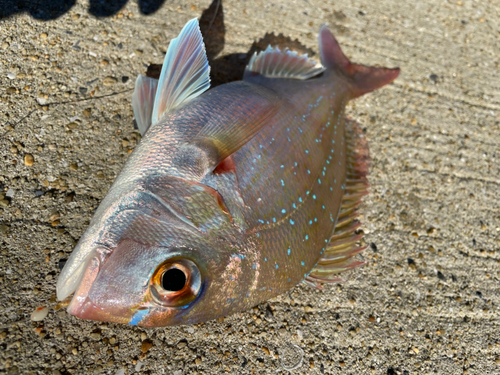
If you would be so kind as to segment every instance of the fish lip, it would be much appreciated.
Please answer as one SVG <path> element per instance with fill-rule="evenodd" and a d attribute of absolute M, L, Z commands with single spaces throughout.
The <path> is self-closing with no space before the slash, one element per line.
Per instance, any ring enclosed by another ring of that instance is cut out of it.
<path fill-rule="evenodd" d="M 100 321 L 104 322 L 117 323 L 128 324 L 133 318 L 133 314 L 131 311 L 130 316 L 126 316 L 114 314 L 108 309 L 102 308 L 98 306 L 90 300 L 87 295 L 82 301 L 75 300 L 75 296 L 68 307 L 67 311 L 69 314 L 81 319 L 95 321 Z"/>
<path fill-rule="evenodd" d="M 74 298 L 75 293 L 79 288 L 89 263 L 94 257 L 98 248 L 94 248 L 96 249 L 91 250 L 80 264 L 76 269 L 69 273 L 68 272 L 64 273 L 64 268 L 63 271 L 59 276 L 56 287 L 56 291 L 57 299 L 60 301 L 66 300 L 72 293 Z"/>

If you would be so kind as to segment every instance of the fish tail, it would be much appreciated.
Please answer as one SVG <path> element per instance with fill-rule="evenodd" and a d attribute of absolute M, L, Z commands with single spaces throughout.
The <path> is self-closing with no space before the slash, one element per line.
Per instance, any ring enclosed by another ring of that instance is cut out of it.
<path fill-rule="evenodd" d="M 319 37 L 319 45 L 322 65 L 329 69 L 338 72 L 347 77 L 351 87 L 351 91 L 354 99 L 364 94 L 375 90 L 391 82 L 396 79 L 400 72 L 400 68 L 393 68 L 395 69 L 371 67 L 352 63 L 343 53 L 336 39 L 325 24 L 320 28 Z"/>

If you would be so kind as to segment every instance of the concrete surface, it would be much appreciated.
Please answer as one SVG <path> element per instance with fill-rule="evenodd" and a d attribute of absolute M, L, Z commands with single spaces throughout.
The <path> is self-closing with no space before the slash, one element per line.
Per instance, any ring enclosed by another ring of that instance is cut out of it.
<path fill-rule="evenodd" d="M 349 104 L 348 113 L 365 126 L 372 154 L 371 192 L 361 209 L 365 240 L 371 247 L 363 253 L 368 265 L 345 276 L 347 281 L 320 291 L 301 286 L 248 312 L 199 325 L 149 330 L 119 325 L 81 321 L 56 308 L 55 284 L 59 271 L 130 152 L 141 138 L 134 126 L 130 95 L 136 75 L 144 72 L 151 63 L 160 63 L 170 39 L 176 35 L 187 20 L 201 15 L 211 1 L 166 1 L 155 14 L 143 15 L 132 0 L 118 12 L 98 19 L 90 12 L 88 3 L 78 2 L 58 19 L 46 21 L 29 0 L 31 15 L 13 8 L 23 2 L 0 1 L 1 15 L 13 15 L 0 21 L 0 289 L 0 372 L 15 374 L 221 374 L 272 374 L 293 366 L 294 350 L 303 350 L 303 361 L 294 374 L 500 374 L 500 177 L 499 4 L 495 1 L 372 1 L 366 0 L 224 1 L 208 43 L 220 82 L 232 79 L 230 65 L 244 59 L 253 42 L 272 32 L 295 39 L 317 53 L 317 31 L 327 21 L 354 62 L 402 67 L 402 73 L 395 83 Z M 50 309 L 43 321 L 33 322 L 30 314 L 41 305 Z"/>

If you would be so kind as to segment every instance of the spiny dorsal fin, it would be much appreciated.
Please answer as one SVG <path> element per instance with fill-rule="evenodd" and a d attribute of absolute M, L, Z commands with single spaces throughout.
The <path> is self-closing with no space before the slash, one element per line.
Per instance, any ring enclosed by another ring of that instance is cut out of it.
<path fill-rule="evenodd" d="M 278 47 L 274 48 L 269 45 L 266 50 L 253 55 L 245 70 L 244 79 L 249 77 L 253 73 L 257 73 L 270 78 L 290 78 L 304 80 L 317 75 L 324 71 L 324 67 L 312 60 L 308 59 L 307 54 L 300 55 L 295 51 L 291 51 L 287 49 L 281 52 Z"/>
<path fill-rule="evenodd" d="M 132 105 L 137 125 L 141 134 L 143 136 L 152 123 L 152 116 L 154 101 L 157 89 L 158 83 L 157 79 L 147 77 L 143 75 L 139 75 L 136 80 L 134 92 L 132 98 Z"/>
<path fill-rule="evenodd" d="M 346 119 L 346 136 L 349 166 L 345 186 L 345 191 L 336 225 L 329 242 L 321 258 L 303 283 L 320 289 L 322 284 L 343 281 L 335 275 L 361 265 L 365 263 L 352 258 L 367 247 L 358 245 L 363 236 L 356 233 L 360 225 L 356 220 L 357 210 L 361 202 L 361 197 L 367 193 L 368 183 L 366 176 L 368 172 L 370 160 L 368 146 L 361 127 L 354 120 Z"/>
<path fill-rule="evenodd" d="M 165 114 L 181 104 L 186 102 L 200 95 L 210 87 L 210 80 L 209 76 L 210 68 L 206 55 L 205 48 L 197 19 L 193 19 L 186 24 L 177 38 L 173 39 L 170 44 L 165 57 L 158 85 L 158 88 L 153 108 L 152 119 L 153 124 Z"/>

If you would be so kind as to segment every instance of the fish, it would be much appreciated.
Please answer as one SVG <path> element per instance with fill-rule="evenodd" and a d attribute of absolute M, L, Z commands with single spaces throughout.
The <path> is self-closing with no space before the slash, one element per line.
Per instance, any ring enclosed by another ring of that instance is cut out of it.
<path fill-rule="evenodd" d="M 345 116 L 346 102 L 392 82 L 399 75 L 399 69 L 370 67 L 350 62 L 326 25 L 319 29 L 320 63 L 296 52 L 271 46 L 251 57 L 242 79 L 210 89 L 210 68 L 198 22 L 193 18 L 169 44 L 159 80 L 139 75 L 132 98 L 133 111 L 142 138 L 109 190 L 61 272 L 57 282 L 57 299 L 69 301 L 67 312 L 79 318 L 150 327 L 200 323 L 246 310 L 289 290 L 301 281 L 315 288 L 339 280 L 338 274 L 363 264 L 354 256 L 364 249 L 359 243 L 357 209 L 368 188 L 369 149 L 360 125 Z"/>

